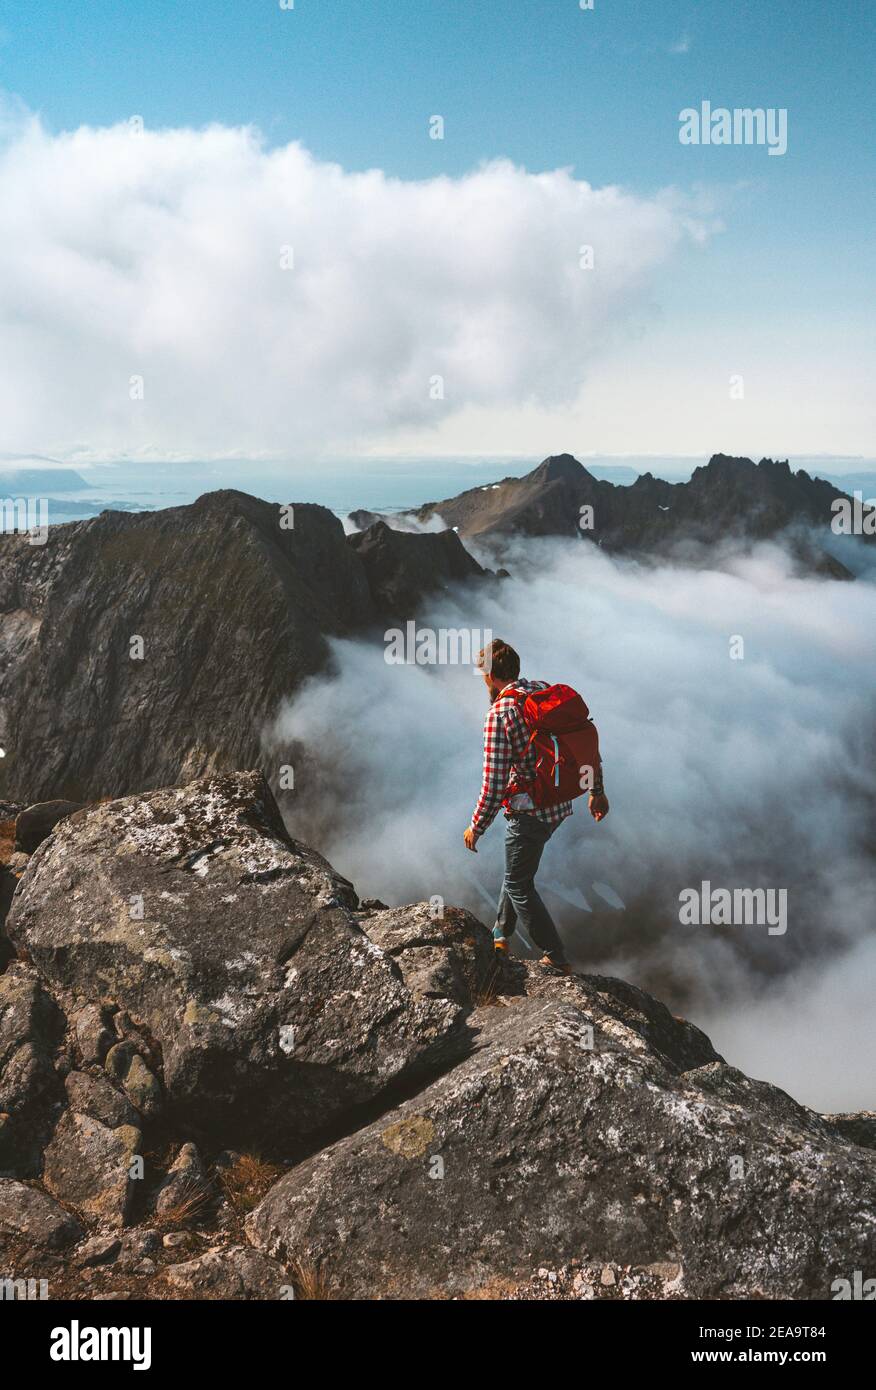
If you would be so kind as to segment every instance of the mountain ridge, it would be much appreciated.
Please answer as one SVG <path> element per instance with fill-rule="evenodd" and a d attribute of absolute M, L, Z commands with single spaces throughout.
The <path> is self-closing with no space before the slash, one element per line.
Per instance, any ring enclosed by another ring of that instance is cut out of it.
<path fill-rule="evenodd" d="M 666 555 L 679 543 L 710 545 L 729 538 L 751 542 L 786 535 L 799 562 L 814 573 L 850 579 L 851 573 L 821 542 L 816 532 L 830 532 L 831 503 L 849 495 L 802 469 L 793 472 L 788 462 L 764 458 L 757 463 L 747 457 L 718 454 L 696 468 L 688 481 L 667 482 L 645 471 L 632 484 L 622 485 L 596 478 L 571 454 L 551 455 L 528 474 L 467 490 L 451 498 L 426 503 L 411 515 L 422 526 L 438 518 L 464 538 L 498 546 L 511 535 L 586 537 L 612 553 Z"/>
<path fill-rule="evenodd" d="M 45 545 L 30 545 L 25 535 L 0 535 L 0 747 L 0 793 L 33 802 L 53 795 L 76 801 L 168 784 L 262 758 L 261 734 L 285 699 L 329 663 L 329 638 L 381 631 L 400 609 L 413 618 L 426 593 L 450 582 L 484 582 L 488 577 L 455 535 L 346 537 L 334 513 L 312 502 L 284 508 L 235 490 L 219 490 L 184 506 L 140 513 L 106 510 L 96 518 L 49 527 Z"/>

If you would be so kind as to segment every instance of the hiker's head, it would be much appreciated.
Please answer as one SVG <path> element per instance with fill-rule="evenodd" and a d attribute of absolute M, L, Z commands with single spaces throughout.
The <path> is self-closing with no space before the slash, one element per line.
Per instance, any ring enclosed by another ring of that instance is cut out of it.
<path fill-rule="evenodd" d="M 495 699 L 505 686 L 519 677 L 520 669 L 520 657 L 510 645 L 496 637 L 477 656 L 477 666 L 481 671 L 491 699 Z"/>

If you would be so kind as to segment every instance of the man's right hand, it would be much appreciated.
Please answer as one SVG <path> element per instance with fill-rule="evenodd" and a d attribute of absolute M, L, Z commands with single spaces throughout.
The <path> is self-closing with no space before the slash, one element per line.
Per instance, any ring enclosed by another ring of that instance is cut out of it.
<path fill-rule="evenodd" d="M 471 825 L 464 831 L 464 842 L 467 848 L 473 852 L 477 852 L 476 843 L 477 837 Z"/>
<path fill-rule="evenodd" d="M 598 795 L 591 793 L 589 800 L 589 811 L 594 820 L 598 822 L 605 818 L 609 812 L 610 806 L 607 798 L 604 793 Z"/>

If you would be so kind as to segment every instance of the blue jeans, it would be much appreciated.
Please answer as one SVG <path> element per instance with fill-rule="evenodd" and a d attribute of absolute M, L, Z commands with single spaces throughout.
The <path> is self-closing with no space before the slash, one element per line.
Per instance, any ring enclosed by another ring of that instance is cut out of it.
<path fill-rule="evenodd" d="M 555 925 L 535 886 L 534 879 L 545 847 L 555 828 L 528 813 L 519 813 L 506 820 L 505 861 L 505 874 L 498 907 L 494 938 L 501 940 L 512 935 L 518 923 L 532 942 L 546 953 L 557 964 L 565 963 L 565 953 Z"/>

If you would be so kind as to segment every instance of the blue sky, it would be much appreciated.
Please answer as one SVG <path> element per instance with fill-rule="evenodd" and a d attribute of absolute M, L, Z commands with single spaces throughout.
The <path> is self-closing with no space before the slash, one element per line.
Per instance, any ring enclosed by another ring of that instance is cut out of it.
<path fill-rule="evenodd" d="M 593 185 L 615 184 L 647 198 L 670 186 L 702 199 L 723 227 L 702 246 L 666 264 L 656 295 L 655 354 L 689 363 L 694 344 L 727 341 L 726 364 L 766 376 L 765 364 L 788 361 L 809 404 L 821 361 L 827 395 L 839 388 L 832 434 L 830 403 L 809 427 L 814 449 L 867 452 L 872 415 L 861 404 L 853 429 L 848 418 L 859 392 L 849 373 L 876 365 L 872 324 L 876 198 L 872 86 L 876 55 L 876 9 L 864 0 L 707 0 L 703 3 L 596 0 L 592 12 L 570 0 L 297 0 L 289 12 L 271 0 L 44 0 L 0 5 L 0 87 L 39 114 L 48 132 L 123 122 L 137 112 L 150 128 L 255 123 L 271 147 L 300 140 L 317 159 L 409 180 L 464 174 L 483 161 L 505 156 L 533 172 L 568 167 Z M 788 153 L 770 158 L 762 147 L 684 147 L 678 141 L 678 112 L 705 99 L 713 105 L 783 107 L 788 110 Z M 444 141 L 427 139 L 427 120 L 438 112 L 446 121 Z M 685 451 L 688 437 L 665 432 L 660 446 Z M 772 380 L 778 425 L 790 403 Z M 652 411 L 667 387 L 653 384 L 642 393 Z M 613 448 L 603 431 L 594 447 Z"/>
<path fill-rule="evenodd" d="M 675 125 L 678 109 L 708 95 L 714 104 L 786 106 L 791 114 L 790 156 L 769 170 L 787 196 L 811 195 L 811 178 L 844 199 L 853 180 L 861 181 L 860 226 L 873 211 L 873 116 L 872 87 L 876 48 L 876 14 L 868 0 L 731 0 L 695 3 L 596 0 L 593 11 L 581 11 L 574 0 L 297 0 L 291 12 L 271 0 L 135 0 L 44 0 L 0 4 L 3 84 L 41 112 L 53 128 L 112 123 L 137 110 L 151 126 L 255 122 L 276 142 L 300 138 L 317 155 L 352 168 L 378 167 L 407 179 L 462 172 L 483 159 L 504 154 L 534 170 L 570 165 L 594 183 L 618 181 L 649 189 L 674 180 L 716 177 L 709 151 L 680 148 Z M 751 150 L 723 150 L 721 177 L 752 177 Z M 436 110 L 445 115 L 448 129 L 444 146 L 422 140 L 423 119 Z"/>

